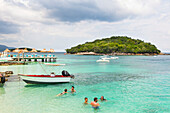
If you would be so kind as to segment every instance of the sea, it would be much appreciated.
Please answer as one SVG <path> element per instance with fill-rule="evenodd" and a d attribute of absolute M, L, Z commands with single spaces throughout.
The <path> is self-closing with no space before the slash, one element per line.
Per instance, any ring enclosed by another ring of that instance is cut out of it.
<path fill-rule="evenodd" d="M 3 87 L 0 87 L 0 113 L 169 113 L 170 111 L 170 55 L 146 56 L 119 56 L 118 55 L 119 59 L 113 59 L 106 63 L 100 63 L 96 62 L 101 56 L 71 55 L 64 55 L 64 53 L 54 53 L 57 57 L 57 64 L 67 64 L 64 66 L 48 66 L 41 63 L 36 62 L 32 62 L 27 65 L 22 65 L 0 66 L 0 72 L 9 71 L 13 71 L 15 75 L 12 75 L 10 80 L 5 83 Z M 21 74 L 49 74 L 54 71 L 57 74 L 61 74 L 61 70 L 67 70 L 71 74 L 72 74 L 76 77 L 69 83 L 51 85 L 45 84 L 41 85 L 35 84 L 26 84 L 23 80 L 16 75 Z M 84 105 L 84 98 L 87 97 L 89 104 L 96 96 L 99 100 L 102 95 L 108 100 L 101 103 L 100 99 L 98 102 L 100 105 L 99 109 L 93 109 L 90 104 L 88 105 Z M 65 89 L 70 90 L 72 86 L 75 86 L 76 94 L 69 93 L 65 95 L 59 97 L 55 96 L 60 93 Z"/>

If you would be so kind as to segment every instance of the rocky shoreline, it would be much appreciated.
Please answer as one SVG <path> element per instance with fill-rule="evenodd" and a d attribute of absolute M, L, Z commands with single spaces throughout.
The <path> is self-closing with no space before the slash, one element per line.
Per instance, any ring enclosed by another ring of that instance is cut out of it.
<path fill-rule="evenodd" d="M 4 66 L 15 65 L 26 65 L 28 63 L 22 62 L 0 62 L 0 66 Z"/>
<path fill-rule="evenodd" d="M 158 54 L 154 53 L 139 53 L 141 54 L 137 53 L 138 54 L 132 53 L 116 53 L 104 54 L 92 52 L 79 52 L 81 53 L 76 53 L 73 55 L 108 55 L 113 56 L 111 55 L 124 56 L 136 56 L 134 55 L 139 56 L 148 56 L 161 55 L 170 55 L 169 53 L 162 53 Z M 71 53 L 67 53 L 65 54 L 69 54 Z"/>

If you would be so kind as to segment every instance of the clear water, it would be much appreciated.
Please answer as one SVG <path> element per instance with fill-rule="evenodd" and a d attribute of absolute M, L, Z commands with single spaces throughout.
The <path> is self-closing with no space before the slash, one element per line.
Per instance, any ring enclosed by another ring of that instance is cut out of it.
<path fill-rule="evenodd" d="M 15 74 L 21 73 L 26 74 L 44 74 L 49 73 L 53 71 L 58 74 L 64 69 L 75 75 L 75 79 L 70 83 L 65 84 L 47 85 L 28 85 L 21 80 L 19 82 L 17 79 L 10 82 L 10 81 L 5 83 L 4 87 L 0 87 L 0 113 L 67 113 L 92 113 L 90 112 L 99 113 L 135 113 L 133 112 L 142 113 L 166 113 L 170 112 L 170 56 L 159 56 L 155 57 L 151 56 L 119 56 L 119 60 L 113 60 L 109 63 L 97 63 L 96 60 L 99 59 L 99 56 L 87 56 L 65 55 L 56 53 L 58 59 L 57 63 L 65 63 L 67 66 L 49 66 L 41 65 L 37 63 L 30 63 L 29 65 L 11 66 L 1 66 L 0 71 L 5 71 L 9 70 L 14 71 Z M 89 104 L 95 96 L 99 98 L 103 95 L 109 101 L 105 102 L 99 102 L 101 106 L 99 110 L 95 110 L 89 105 L 83 105 L 84 97 L 89 97 Z M 64 88 L 70 89 L 73 84 L 77 92 L 76 94 L 68 94 L 61 97 L 56 97 L 57 94 L 62 92 Z M 45 73 L 42 68 L 42 66 L 46 71 Z"/>

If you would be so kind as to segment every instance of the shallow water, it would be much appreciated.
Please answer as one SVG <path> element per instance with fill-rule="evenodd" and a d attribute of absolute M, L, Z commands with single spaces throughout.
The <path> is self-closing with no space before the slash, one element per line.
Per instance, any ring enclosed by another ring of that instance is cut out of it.
<path fill-rule="evenodd" d="M 65 63 L 67 66 L 47 66 L 42 64 L 36 63 L 30 63 L 29 65 L 11 66 L 1 66 L 0 71 L 5 71 L 9 70 L 14 71 L 15 74 L 21 73 L 26 74 L 44 74 L 49 73 L 53 70 L 56 74 L 60 74 L 63 69 L 75 75 L 75 79 L 71 83 L 51 85 L 28 85 L 21 80 L 18 81 L 18 79 L 10 82 L 5 83 L 4 87 L 0 87 L 0 101 L 1 113 L 35 113 L 39 112 L 44 113 L 52 113 L 56 112 L 61 113 L 92 113 L 90 112 L 99 113 L 132 113 L 136 112 L 153 113 L 161 113 L 170 112 L 170 69 L 170 56 L 159 56 L 155 57 L 151 56 L 119 56 L 119 59 L 115 60 L 110 60 L 110 63 L 97 63 L 96 61 L 100 56 L 87 56 L 65 55 L 56 53 L 58 59 L 57 63 Z M 90 103 L 95 96 L 99 98 L 103 95 L 109 101 L 105 102 L 99 102 L 101 105 L 99 110 L 92 109 L 90 105 L 83 105 L 84 97 L 88 97 Z M 56 97 L 56 94 L 61 93 L 65 88 L 70 89 L 73 84 L 77 92 L 76 94 L 68 94 L 61 97 Z M 47 71 L 45 73 L 42 68 L 43 68 Z"/>

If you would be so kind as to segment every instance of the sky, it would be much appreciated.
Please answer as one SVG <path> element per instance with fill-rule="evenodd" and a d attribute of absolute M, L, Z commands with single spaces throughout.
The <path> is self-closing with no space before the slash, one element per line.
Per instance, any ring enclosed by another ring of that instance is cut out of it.
<path fill-rule="evenodd" d="M 29 47 L 33 48 L 40 49 L 46 48 L 48 50 L 51 48 L 55 49 L 55 51 L 65 51 L 65 49 L 70 48 L 79 44 L 83 44 L 83 43 L 113 36 L 127 36 L 136 39 L 140 39 L 146 42 L 150 42 L 155 45 L 163 52 L 170 52 L 170 0 L 0 0 L 0 44 L 6 45 L 12 47 Z"/>

